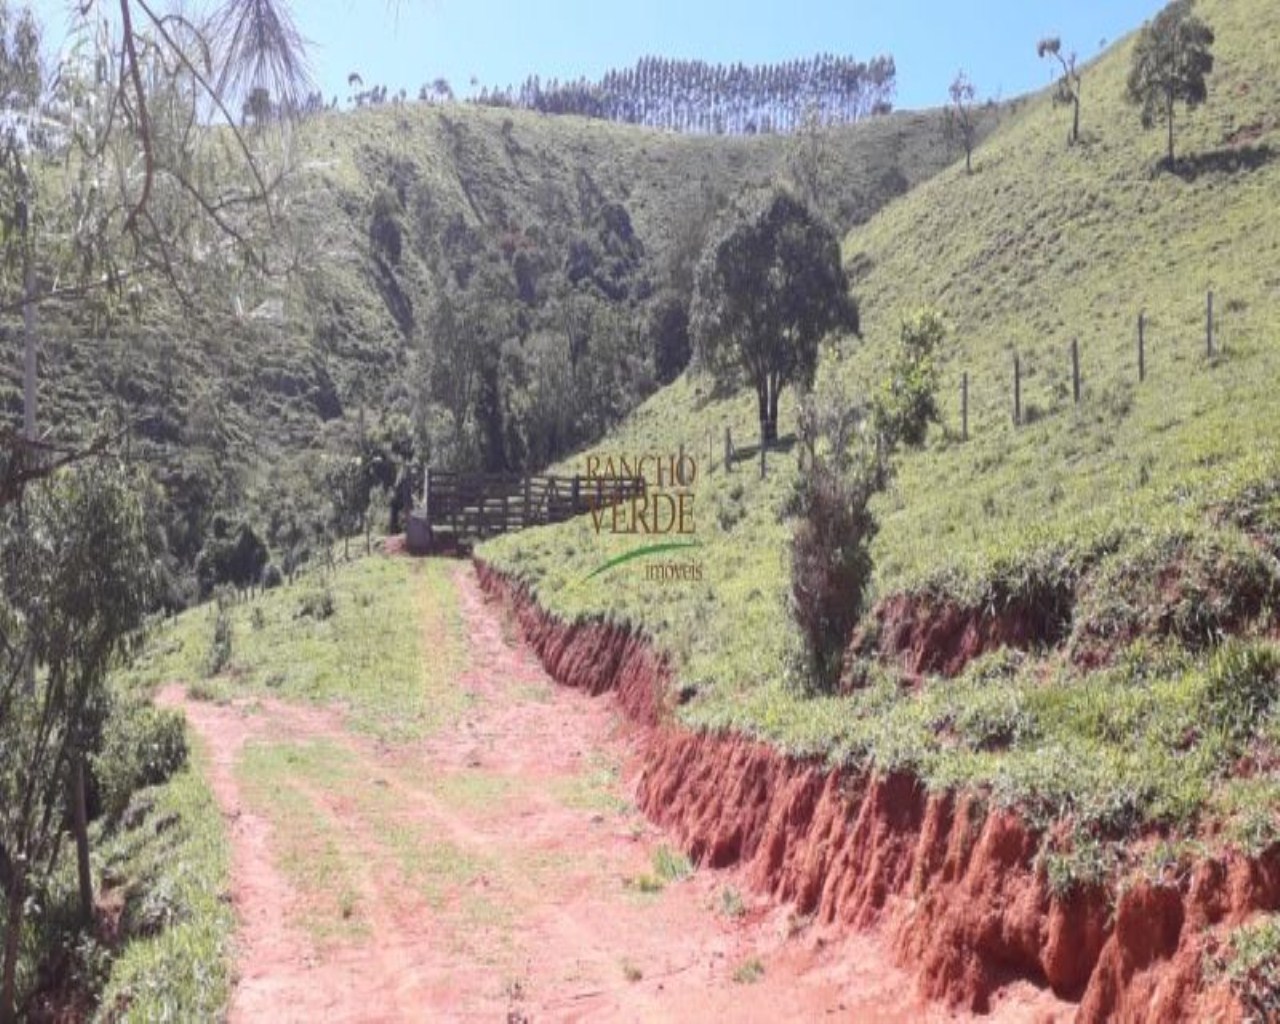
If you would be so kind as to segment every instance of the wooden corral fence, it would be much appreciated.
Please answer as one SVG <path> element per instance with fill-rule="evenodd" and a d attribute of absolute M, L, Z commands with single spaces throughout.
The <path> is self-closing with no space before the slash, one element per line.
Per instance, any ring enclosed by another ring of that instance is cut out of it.
<path fill-rule="evenodd" d="M 473 542 L 527 527 L 562 522 L 597 509 L 609 507 L 645 494 L 644 478 L 609 479 L 603 477 L 451 473 L 428 469 L 425 475 L 422 502 L 409 516 L 406 541 L 411 552 L 422 554 L 444 550 L 466 550 Z"/>

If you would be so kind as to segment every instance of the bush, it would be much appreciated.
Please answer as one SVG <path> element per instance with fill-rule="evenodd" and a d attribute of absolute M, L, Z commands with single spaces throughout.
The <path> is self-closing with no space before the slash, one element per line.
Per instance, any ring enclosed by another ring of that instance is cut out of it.
<path fill-rule="evenodd" d="M 265 565 L 262 573 L 261 582 L 264 589 L 269 590 L 275 589 L 283 585 L 283 575 L 281 569 L 273 563 Z"/>
<path fill-rule="evenodd" d="M 216 603 L 213 630 L 209 649 L 204 662 L 204 672 L 207 677 L 215 676 L 225 669 L 230 662 L 232 653 L 232 628 L 228 605 L 228 600 L 224 594 L 220 594 Z"/>
<path fill-rule="evenodd" d="M 92 773 L 97 786 L 101 810 L 109 823 L 116 823 L 127 807 L 135 790 L 164 782 L 185 765 L 188 753 L 183 715 L 171 709 L 159 709 L 146 702 L 134 699 L 114 703 L 105 724 L 101 749 L 92 762 Z"/>
<path fill-rule="evenodd" d="M 939 375 L 935 357 L 946 336 L 946 327 L 940 315 L 930 310 L 921 310 L 905 318 L 900 328 L 899 349 L 875 402 L 876 429 L 883 439 L 884 448 L 892 449 L 900 444 L 909 447 L 917 447 L 923 444 L 930 424 L 940 421 L 940 413 L 936 397 Z"/>
<path fill-rule="evenodd" d="M 868 507 L 871 498 L 888 484 L 893 472 L 892 459 L 900 447 L 922 445 L 930 424 L 937 421 L 935 352 L 946 335 L 940 316 L 926 311 L 903 322 L 899 349 L 878 397 L 868 405 L 844 390 L 838 351 L 829 354 L 801 408 L 802 466 L 807 464 L 788 509 L 800 515 L 791 546 L 791 609 L 803 640 L 809 681 L 822 691 L 834 690 L 839 681 L 845 647 L 863 611 L 873 567 L 869 547 L 878 527 Z"/>
<path fill-rule="evenodd" d="M 307 592 L 302 596 L 299 606 L 298 617 L 309 617 L 322 621 L 334 615 L 335 605 L 333 594 L 327 585 Z"/>
<path fill-rule="evenodd" d="M 867 506 L 872 490 L 859 479 L 842 476 L 819 459 L 801 485 L 801 515 L 791 544 L 791 609 L 803 638 L 810 676 L 820 689 L 832 690 L 838 681 L 845 645 L 862 612 L 872 568 L 869 546 L 877 527 Z"/>
<path fill-rule="evenodd" d="M 246 523 L 240 524 L 232 538 L 225 522 L 220 520 L 215 524 L 214 535 L 206 544 L 195 562 L 201 597 L 207 597 L 220 585 L 230 584 L 240 588 L 248 587 L 260 579 L 268 559 L 267 547 L 252 527 Z"/>

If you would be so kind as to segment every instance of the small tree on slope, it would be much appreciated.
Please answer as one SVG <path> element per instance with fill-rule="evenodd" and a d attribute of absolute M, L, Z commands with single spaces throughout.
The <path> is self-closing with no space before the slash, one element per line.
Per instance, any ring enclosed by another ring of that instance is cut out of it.
<path fill-rule="evenodd" d="M 1069 142 L 1074 145 L 1079 139 L 1081 92 L 1081 77 L 1077 69 L 1077 58 L 1074 52 L 1064 56 L 1062 51 L 1060 38 L 1050 37 L 1041 40 L 1037 45 L 1037 53 L 1040 58 L 1051 56 L 1057 60 L 1062 69 L 1062 75 L 1058 80 L 1053 98 L 1055 105 L 1071 104 L 1073 108 L 1073 119 Z"/>
<path fill-rule="evenodd" d="M 1181 102 L 1190 110 L 1207 100 L 1207 77 L 1213 70 L 1214 60 L 1211 50 L 1214 40 L 1214 31 L 1192 13 L 1193 0 L 1173 0 L 1154 20 L 1144 27 L 1135 45 L 1127 87 L 1127 96 L 1130 102 L 1141 105 L 1142 127 L 1149 129 L 1161 120 L 1167 124 L 1168 136 L 1167 161 L 1171 168 L 1174 162 L 1174 112 L 1176 103 Z"/>

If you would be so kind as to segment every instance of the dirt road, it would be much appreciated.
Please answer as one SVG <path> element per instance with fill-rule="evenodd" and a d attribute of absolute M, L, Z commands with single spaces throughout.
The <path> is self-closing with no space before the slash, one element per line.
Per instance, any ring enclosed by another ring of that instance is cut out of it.
<path fill-rule="evenodd" d="M 347 728 L 341 711 L 253 698 L 224 705 L 189 700 L 179 686 L 164 690 L 161 700 L 184 708 L 207 753 L 211 783 L 228 822 L 233 846 L 233 898 L 239 919 L 230 1021 L 624 1020 L 629 1021 L 950 1020 L 944 1010 L 920 1005 L 910 976 L 889 962 L 876 935 L 837 936 L 753 897 L 732 872 L 686 871 L 670 841 L 645 822 L 627 799 L 644 736 L 619 718 L 611 697 L 591 699 L 552 684 L 496 606 L 486 603 L 469 567 L 459 564 L 453 575 L 468 636 L 468 665 L 456 683 L 468 696 L 464 712 L 422 741 L 389 747 Z M 998 1019 L 1051 1020 L 1055 1005 L 1029 986 L 1012 990 L 997 1008 Z"/>

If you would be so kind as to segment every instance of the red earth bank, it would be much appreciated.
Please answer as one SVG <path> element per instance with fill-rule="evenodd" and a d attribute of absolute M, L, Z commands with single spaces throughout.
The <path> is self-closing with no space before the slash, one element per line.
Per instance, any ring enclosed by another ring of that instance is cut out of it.
<path fill-rule="evenodd" d="M 663 709 L 675 686 L 670 666 L 638 632 L 601 621 L 569 626 L 540 608 L 527 589 L 477 560 L 481 586 L 512 608 L 529 642 L 556 681 L 597 694 L 613 688 L 630 717 L 649 728 L 636 801 L 650 818 L 679 836 L 693 858 L 711 867 L 740 866 L 754 887 L 821 919 L 858 929 L 876 926 L 890 934 L 899 961 L 916 972 L 924 995 L 950 1005 L 985 1013 L 1001 988 L 1016 980 L 1030 981 L 1077 1005 L 1077 1021 L 1242 1021 L 1243 1009 L 1227 990 L 1203 982 L 1202 961 L 1226 931 L 1260 911 L 1280 909 L 1280 846 L 1253 860 L 1239 855 L 1202 862 L 1187 876 L 1167 884 L 1141 883 L 1120 894 L 1113 913 L 1105 892 L 1079 892 L 1067 900 L 1054 899 L 1034 862 L 1038 836 L 1011 811 L 987 811 L 975 797 L 930 793 L 915 779 L 901 774 L 868 777 L 789 757 L 747 737 L 699 733 L 677 725 Z M 929 653 L 930 635 L 891 641 L 911 654 L 916 671 L 941 669 L 983 647 L 1022 639 L 1023 626 L 998 619 L 943 631 L 949 640 L 941 654 Z"/>

